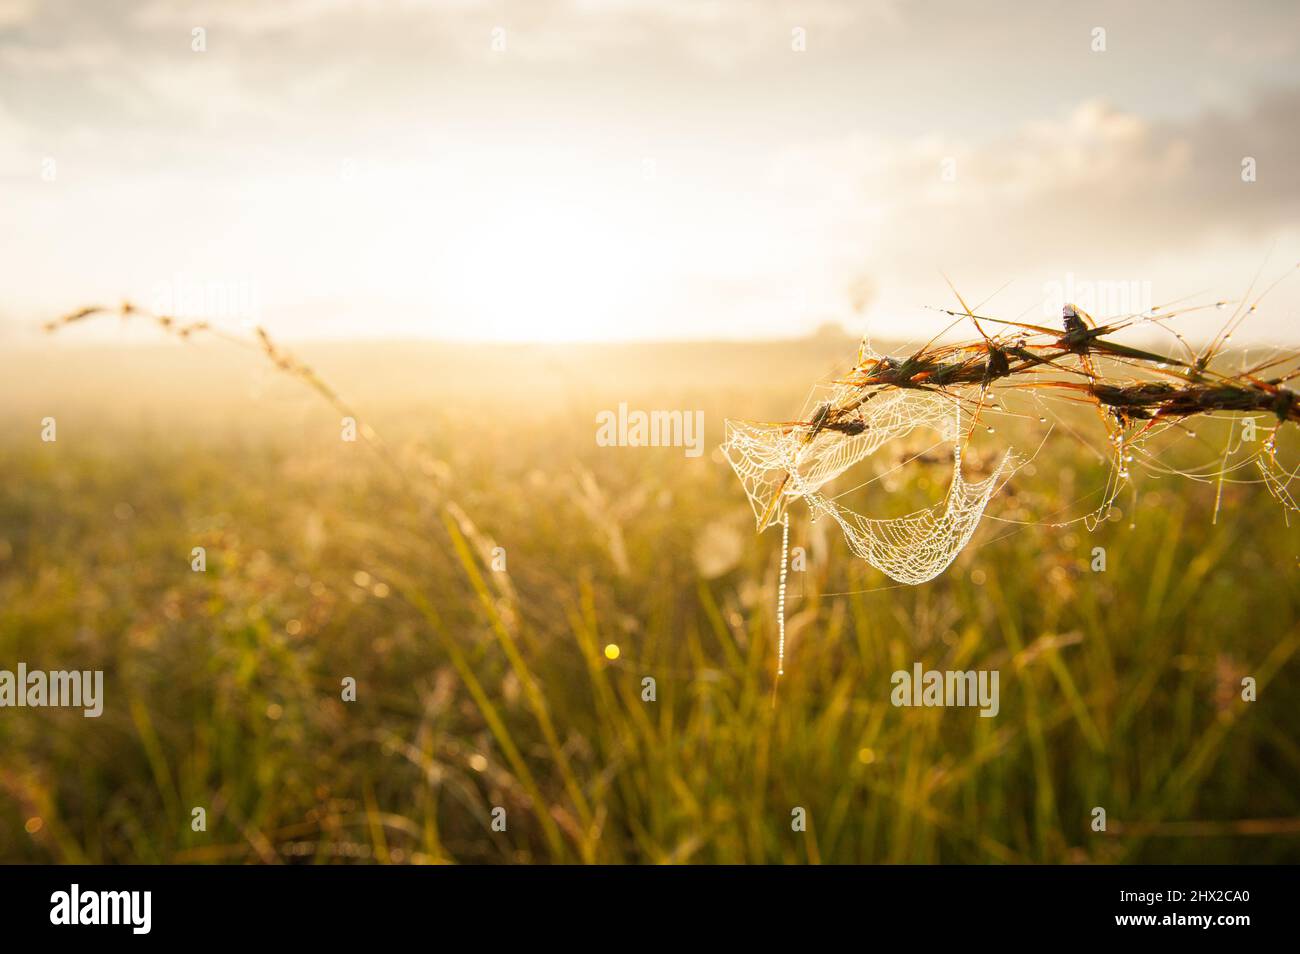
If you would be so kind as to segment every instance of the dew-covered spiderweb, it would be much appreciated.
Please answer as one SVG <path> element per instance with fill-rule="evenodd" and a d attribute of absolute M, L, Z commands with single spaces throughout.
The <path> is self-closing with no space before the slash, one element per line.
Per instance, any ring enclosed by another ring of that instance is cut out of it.
<path fill-rule="evenodd" d="M 813 520 L 827 516 L 838 524 L 853 552 L 897 582 L 917 585 L 941 574 L 970 540 L 989 501 L 1014 466 L 1011 451 L 1006 452 L 988 477 L 969 482 L 962 473 L 963 408 L 959 402 L 926 391 L 879 392 L 859 406 L 851 434 L 825 428 L 814 414 L 807 423 L 772 425 L 727 421 L 723 450 L 746 490 L 760 530 L 781 518 L 790 502 L 801 498 L 808 506 Z M 930 507 L 893 519 L 865 517 L 822 492 L 830 482 L 889 443 L 906 437 L 917 429 L 928 429 L 953 446 L 953 475 L 945 498 Z M 840 386 L 829 389 L 816 408 L 847 406 L 858 399 L 859 388 Z"/>
<path fill-rule="evenodd" d="M 1292 383 L 1300 378 L 1300 354 L 1281 348 L 1228 348 L 1232 333 L 1264 297 L 1240 301 L 1219 333 L 1197 351 L 1171 321 L 1207 308 L 1160 306 L 1098 322 L 1076 305 L 1064 306 L 1060 333 L 1044 326 L 979 316 L 964 306 L 957 323 L 971 322 L 981 338 L 957 345 L 932 342 L 899 359 L 862 350 L 854 367 L 833 385 L 815 388 L 799 420 L 775 424 L 728 420 L 722 450 L 740 480 L 761 531 L 776 523 L 786 524 L 789 505 L 802 500 L 812 520 L 833 519 L 853 553 L 899 584 L 921 584 L 940 575 L 969 543 L 994 495 L 1027 461 L 1008 448 L 975 479 L 966 479 L 962 459 L 977 425 L 1001 416 L 1011 419 L 1012 430 L 1041 447 L 1056 428 L 1107 470 L 1103 485 L 1033 516 L 1021 500 L 1002 522 L 1060 528 L 1080 521 L 1091 531 L 1103 521 L 1119 519 L 1121 493 L 1132 522 L 1137 510 L 1136 469 L 1154 478 L 1177 476 L 1215 486 L 1212 520 L 1217 521 L 1225 492 L 1237 484 L 1260 484 L 1282 503 L 1285 519 L 1300 510 L 1300 468 L 1279 461 L 1278 438 L 1286 423 L 1300 423 L 1300 397 Z M 886 446 L 924 428 L 952 447 L 953 471 L 944 496 L 929 507 L 894 518 L 870 513 L 877 487 L 856 510 L 830 489 L 830 483 Z M 1167 352 L 1139 337 L 1172 334 L 1175 347 Z M 1126 329 L 1138 335 L 1136 346 L 1113 339 Z M 996 322 L 1001 329 L 991 336 L 980 322 Z M 1073 466 L 1058 466 L 1062 479 L 1072 477 Z M 1068 511 L 1085 502 L 1087 511 L 1071 517 Z"/>

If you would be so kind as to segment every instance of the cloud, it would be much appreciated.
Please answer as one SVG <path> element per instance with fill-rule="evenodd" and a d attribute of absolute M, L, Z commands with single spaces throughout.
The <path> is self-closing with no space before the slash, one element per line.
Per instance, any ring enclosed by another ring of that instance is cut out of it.
<path fill-rule="evenodd" d="M 822 55 L 841 47 L 852 30 L 882 31 L 899 22 L 894 0 L 608 0 L 534 0 L 500 4 L 483 0 L 233 0 L 157 0 L 132 6 L 125 15 L 111 4 L 87 5 L 76 0 L 45 0 L 39 5 L 11 0 L 0 0 L 0 24 L 14 28 L 0 38 L 0 79 L 60 73 L 71 83 L 90 71 L 111 69 L 143 87 L 147 73 L 185 71 L 192 28 L 207 30 L 208 60 L 224 58 L 239 67 L 244 95 L 275 100 L 285 88 L 318 71 L 353 70 L 357 87 L 368 97 L 409 100 L 462 70 L 489 67 L 501 75 L 529 74 L 541 65 L 561 76 L 575 71 L 591 77 L 591 69 L 661 69 L 676 65 L 716 72 L 791 56 L 791 30 L 802 27 Z"/>
<path fill-rule="evenodd" d="M 1300 111 L 1300 91 L 1292 89 L 1261 94 L 1252 110 L 1238 116 L 1213 111 L 1182 121 L 1150 121 L 1100 100 L 1085 101 L 1060 119 L 1026 122 L 1009 135 L 978 142 L 937 136 L 882 140 L 859 134 L 830 143 L 790 150 L 777 161 L 773 181 L 798 196 L 795 204 L 835 208 L 836 232 L 884 274 L 933 275 L 936 266 L 960 264 L 977 271 L 1001 272 L 1059 262 L 1142 261 L 1230 238 L 1253 241 L 1300 228 L 1300 127 L 1292 120 Z M 1257 181 L 1242 181 L 1242 161 L 1248 156 L 1257 163 Z"/>

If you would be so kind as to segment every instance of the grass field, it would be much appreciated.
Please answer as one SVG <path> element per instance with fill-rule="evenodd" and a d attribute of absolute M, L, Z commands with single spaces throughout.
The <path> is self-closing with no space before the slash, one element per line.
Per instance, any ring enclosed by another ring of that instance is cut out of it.
<path fill-rule="evenodd" d="M 0 710 L 0 860 L 78 862 L 1300 862 L 1300 532 L 1261 486 L 1226 486 L 1216 521 L 1214 485 L 1139 475 L 1140 496 L 1093 531 L 1006 522 L 1082 514 L 1106 471 L 1084 444 L 1060 430 L 992 506 L 971 547 L 934 583 L 901 588 L 852 557 L 837 531 L 793 511 L 790 543 L 808 549 L 807 571 L 790 574 L 786 672 L 774 694 L 778 533 L 757 535 L 740 485 L 716 452 L 724 418 L 790 419 L 811 384 L 853 357 L 854 342 L 827 336 L 791 344 L 488 349 L 412 344 L 314 345 L 301 351 L 384 437 L 391 456 L 340 439 L 339 414 L 257 358 L 217 342 L 133 348 L 60 342 L 11 353 L 0 376 L 0 668 L 104 669 L 107 699 L 101 719 L 59 709 Z M 705 454 L 693 460 L 676 448 L 597 447 L 594 415 L 623 401 L 642 407 L 705 410 Z M 931 669 L 1000 669 L 1001 712 L 893 707 L 889 674 L 917 662 Z M 940 496 L 952 466 L 940 456 L 888 474 L 879 509 L 907 510 Z M 1212 459 L 1227 425 L 1207 423 L 1175 453 Z M 57 419 L 57 442 L 39 440 L 44 417 Z M 1241 700 L 1242 677 L 1257 679 L 1258 701 Z M 191 549 L 206 548 L 207 572 L 191 571 Z M 191 830 L 192 808 L 206 809 L 207 831 Z M 1106 572 L 1090 569 L 1095 546 L 1107 550 Z M 1091 830 L 1094 806 L 1107 812 L 1107 832 Z M 356 702 L 341 700 L 343 678 L 356 678 Z M 806 809 L 807 831 L 791 831 L 794 808 Z M 506 831 L 492 830 L 495 807 L 505 808 Z"/>

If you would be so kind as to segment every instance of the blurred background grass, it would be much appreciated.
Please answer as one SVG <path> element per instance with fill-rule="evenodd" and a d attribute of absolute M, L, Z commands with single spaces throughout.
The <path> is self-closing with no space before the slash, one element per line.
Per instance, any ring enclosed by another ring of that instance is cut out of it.
<path fill-rule="evenodd" d="M 923 587 L 899 587 L 853 558 L 839 535 L 794 508 L 790 543 L 808 550 L 808 569 L 789 578 L 787 667 L 773 702 L 778 534 L 756 536 L 744 493 L 716 449 L 725 417 L 791 419 L 813 383 L 854 357 L 856 342 L 828 334 L 793 343 L 529 348 L 378 344 L 317 345 L 299 350 L 388 441 L 395 467 L 361 444 L 340 441 L 338 414 L 255 357 L 219 343 L 128 348 L 60 344 L 10 353 L 0 380 L 0 668 L 105 669 L 106 710 L 0 710 L 0 860 L 78 862 L 1294 862 L 1300 860 L 1297 532 L 1262 487 L 1226 486 L 1216 522 L 1214 486 L 1137 474 L 1140 491 L 1094 531 L 1004 522 L 1077 516 L 1096 503 L 1106 470 L 1084 444 L 1060 430 L 995 502 L 974 541 L 949 572 Z M 890 706 L 890 673 L 916 662 L 933 669 L 1000 669 L 1001 714 Z M 704 409 L 708 444 L 698 460 L 677 449 L 596 447 L 595 413 L 623 402 L 646 409 Z M 942 495 L 952 462 L 939 453 L 881 479 L 881 511 L 926 505 Z M 1209 425 L 1170 450 L 1195 464 L 1221 451 L 1226 424 Z M 977 441 L 967 465 L 992 458 L 994 440 L 1037 446 L 1012 423 Z M 1240 700 L 1244 675 L 1259 680 L 1258 702 Z M 190 571 L 192 547 L 207 548 L 207 573 Z M 57 443 L 39 441 L 44 416 L 57 418 Z M 1108 832 L 1089 830 L 1093 806 L 1107 809 Z M 1094 546 L 1107 548 L 1107 572 L 1089 570 Z M 190 831 L 194 806 L 207 809 L 207 832 Z M 507 831 L 490 830 L 492 807 L 506 808 Z M 357 679 L 357 702 L 341 701 L 340 681 Z M 791 831 L 792 808 L 807 810 L 808 831 Z M 1102 444 L 1095 414 L 1076 424 Z M 895 448 L 881 472 L 920 449 Z M 492 569 L 495 546 L 505 548 L 507 573 Z M 642 701 L 644 678 L 656 679 L 656 701 Z"/>

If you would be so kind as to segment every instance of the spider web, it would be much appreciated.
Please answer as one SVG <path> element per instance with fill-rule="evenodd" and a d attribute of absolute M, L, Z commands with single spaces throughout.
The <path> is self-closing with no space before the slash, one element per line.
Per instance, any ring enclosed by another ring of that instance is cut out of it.
<path fill-rule="evenodd" d="M 1131 471 L 1137 467 L 1158 477 L 1176 475 L 1215 485 L 1213 520 L 1217 522 L 1227 485 L 1261 483 L 1284 507 L 1284 517 L 1300 511 L 1300 463 L 1289 469 L 1277 460 L 1277 434 L 1287 421 L 1300 421 L 1300 399 L 1289 384 L 1300 377 L 1299 354 L 1276 349 L 1262 360 L 1242 349 L 1240 372 L 1215 368 L 1235 330 L 1281 279 L 1250 301 L 1255 282 L 1212 341 L 1198 352 L 1169 321 L 1210 306 L 1172 303 L 1098 322 L 1074 304 L 1062 306 L 1062 334 L 1043 326 L 976 315 L 959 296 L 962 312 L 941 309 L 958 320 L 918 350 L 898 359 L 875 354 L 865 341 L 853 369 L 833 386 L 815 389 L 816 401 L 798 422 L 765 424 L 728 420 L 722 449 L 747 494 L 760 532 L 774 523 L 786 524 L 789 504 L 803 499 L 814 521 L 827 516 L 837 523 L 854 553 L 900 584 L 920 584 L 941 574 L 969 542 L 992 496 L 1021 464 L 1008 449 L 984 480 L 967 481 L 962 466 L 964 408 L 976 423 L 985 413 L 1048 425 L 1043 443 L 1057 426 L 1110 467 L 1105 486 L 1052 511 L 1046 520 L 1025 519 L 1024 499 L 1005 523 L 1062 527 L 1081 521 L 1089 531 L 1124 514 L 1115 504 L 1121 492 L 1132 492 L 1130 526 L 1134 525 L 1138 493 Z M 849 492 L 827 496 L 826 485 L 859 462 L 921 427 L 934 431 L 953 448 L 954 472 L 944 501 L 893 520 L 863 515 L 837 502 Z M 1118 343 L 1112 336 L 1129 328 L 1171 333 L 1185 355 L 1179 357 Z M 1075 424 L 1071 410 L 1089 405 L 1099 414 L 1109 445 L 1098 448 Z M 1201 418 L 1229 422 L 1225 445 L 1217 452 L 1191 428 Z M 938 340 L 965 319 L 973 324 L 982 340 L 950 344 Z M 1181 441 L 1205 446 L 1215 457 L 1199 465 L 1173 445 Z M 1061 516 L 1100 494 L 1102 503 L 1079 516 Z M 981 321 L 1009 327 L 989 336 Z M 1268 436 L 1260 448 L 1255 433 L 1264 427 Z"/>
<path fill-rule="evenodd" d="M 921 584 L 941 574 L 969 542 L 991 497 L 1014 468 L 1013 454 L 1007 451 L 990 474 L 980 481 L 967 481 L 963 475 L 961 462 L 962 404 L 930 392 L 900 390 L 877 393 L 859 407 L 859 432 L 847 435 L 812 422 L 789 425 L 759 424 L 728 420 L 723 451 L 744 487 L 760 531 L 781 519 L 790 502 L 804 499 L 814 520 L 824 516 L 835 520 L 854 553 L 900 584 Z M 945 499 L 928 508 L 893 519 L 871 518 L 851 510 L 821 492 L 829 482 L 888 444 L 922 428 L 937 432 L 943 442 L 953 443 L 954 472 Z M 828 389 L 829 407 L 844 406 L 861 393 L 857 388 L 840 386 Z"/>

